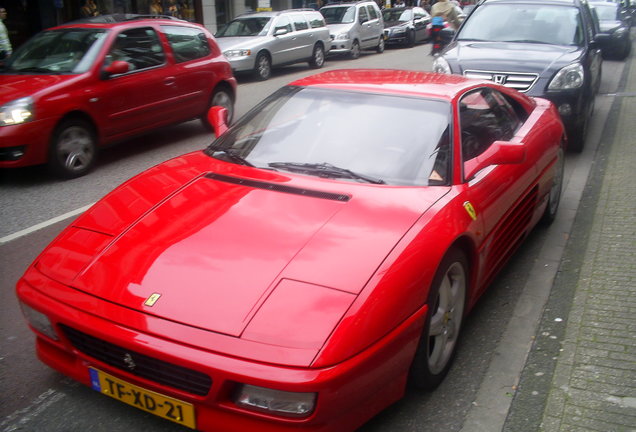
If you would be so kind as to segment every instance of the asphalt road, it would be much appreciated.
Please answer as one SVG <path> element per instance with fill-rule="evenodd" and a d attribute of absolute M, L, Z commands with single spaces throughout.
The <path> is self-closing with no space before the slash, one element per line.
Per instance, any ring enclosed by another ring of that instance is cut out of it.
<path fill-rule="evenodd" d="M 196 121 L 192 121 L 130 141 L 104 152 L 95 170 L 85 177 L 64 182 L 53 179 L 41 167 L 0 172 L 0 306 L 0 427 L 1 431 L 58 432 L 181 431 L 185 429 L 105 397 L 66 378 L 43 365 L 35 357 L 32 335 L 23 321 L 13 292 L 15 283 L 26 267 L 52 238 L 71 221 L 70 217 L 94 202 L 118 184 L 142 170 L 179 154 L 203 148 L 213 137 Z M 506 398 L 510 399 L 517 375 L 514 365 L 523 364 L 532 335 L 551 285 L 551 275 L 555 273 L 593 158 L 622 69 L 621 62 L 605 62 L 601 90 L 585 150 L 582 154 L 568 155 L 566 163 L 566 184 L 559 218 L 551 228 L 536 230 L 515 255 L 468 318 L 458 348 L 457 359 L 448 377 L 439 389 L 429 394 L 410 393 L 400 402 L 386 410 L 363 427 L 361 431 L 476 431 L 475 425 L 486 425 L 483 430 L 493 431 L 507 409 Z M 410 49 L 390 49 L 380 55 L 368 53 L 357 60 L 330 59 L 323 70 L 358 67 L 430 70 L 429 45 L 420 45 Z M 257 102 L 285 83 L 314 72 L 302 64 L 277 71 L 271 80 L 263 83 L 240 78 L 237 115 L 243 114 Z M 488 407 L 488 416 L 479 410 Z"/>

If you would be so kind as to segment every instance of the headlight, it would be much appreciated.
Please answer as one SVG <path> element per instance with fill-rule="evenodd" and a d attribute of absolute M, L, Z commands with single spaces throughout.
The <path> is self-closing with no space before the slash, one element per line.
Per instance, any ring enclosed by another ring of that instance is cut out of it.
<path fill-rule="evenodd" d="M 343 33 L 336 35 L 334 39 L 337 40 L 349 40 L 350 38 L 350 37 L 348 33 Z"/>
<path fill-rule="evenodd" d="M 437 56 L 433 62 L 433 72 L 447 74 L 451 74 L 452 72 L 450 67 L 447 61 L 441 56 Z"/>
<path fill-rule="evenodd" d="M 401 34 L 406 32 L 406 28 L 402 27 L 398 27 L 400 28 L 396 28 L 392 29 L 392 33 L 397 34 Z"/>
<path fill-rule="evenodd" d="M 225 57 L 239 57 L 250 56 L 251 54 L 251 50 L 247 49 L 237 49 L 235 50 L 229 50 L 224 52 Z"/>
<path fill-rule="evenodd" d="M 59 340 L 58 339 L 57 335 L 48 317 L 44 314 L 40 312 L 21 302 L 20 304 L 23 314 L 29 323 L 34 329 L 43 334 L 55 340 Z"/>
<path fill-rule="evenodd" d="M 0 126 L 5 126 L 19 124 L 33 120 L 34 115 L 33 104 L 33 99 L 30 97 L 23 98 L 12 101 L 0 107 Z"/>
<path fill-rule="evenodd" d="M 561 69 L 551 81 L 548 87 L 549 90 L 558 90 L 579 88 L 583 85 L 584 79 L 584 71 L 582 65 L 578 63 L 572 64 Z"/>
<path fill-rule="evenodd" d="M 248 409 L 265 412 L 290 417 L 307 417 L 313 412 L 316 400 L 316 393 L 309 393 L 289 392 L 243 384 L 239 389 L 235 396 L 235 403 L 240 406 Z"/>

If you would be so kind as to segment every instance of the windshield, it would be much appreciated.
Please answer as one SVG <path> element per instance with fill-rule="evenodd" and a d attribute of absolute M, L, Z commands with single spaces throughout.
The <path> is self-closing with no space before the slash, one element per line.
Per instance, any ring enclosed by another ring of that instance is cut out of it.
<path fill-rule="evenodd" d="M 3 73 L 27 73 L 54 74 L 71 73 L 76 74 L 86 72 L 94 62 L 105 39 L 106 30 L 98 29 L 69 28 L 65 29 L 46 31 L 37 34 L 17 50 L 9 59 Z"/>
<path fill-rule="evenodd" d="M 240 18 L 233 20 L 215 34 L 215 37 L 253 36 L 262 36 L 266 35 L 269 29 L 272 18 L 270 17 L 247 17 L 245 18 Z"/>
<path fill-rule="evenodd" d="M 606 5 L 605 3 L 599 4 L 595 4 L 593 5 L 597 12 L 598 17 L 600 21 L 615 21 L 619 20 L 618 15 L 619 15 L 618 10 L 618 5 L 608 2 Z"/>
<path fill-rule="evenodd" d="M 543 43 L 557 45 L 582 45 L 585 40 L 578 9 L 574 7 L 555 5 L 548 5 L 506 2 L 505 4 L 486 4 L 476 8 L 459 31 L 457 39 L 464 40 Z"/>
<path fill-rule="evenodd" d="M 383 12 L 383 18 L 385 22 L 395 22 L 393 21 L 407 22 L 412 19 L 412 9 L 385 9 Z"/>
<path fill-rule="evenodd" d="M 353 23 L 355 19 L 355 6 L 342 6 L 340 7 L 330 7 L 321 9 L 320 11 L 325 18 L 326 24 L 338 24 Z"/>
<path fill-rule="evenodd" d="M 323 177 L 343 178 L 349 181 L 362 181 L 381 184 L 419 186 L 448 184 L 450 153 L 449 133 L 450 103 L 442 101 L 416 98 L 289 86 L 282 88 L 252 110 L 227 132 L 214 142 L 206 151 L 208 155 L 231 162 L 262 168 L 296 172 Z M 356 176 L 347 175 L 335 176 L 336 168 Z"/>

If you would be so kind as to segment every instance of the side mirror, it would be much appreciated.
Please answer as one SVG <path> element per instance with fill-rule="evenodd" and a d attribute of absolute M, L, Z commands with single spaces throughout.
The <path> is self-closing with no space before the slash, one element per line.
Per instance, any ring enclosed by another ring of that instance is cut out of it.
<path fill-rule="evenodd" d="M 606 33 L 597 33 L 594 38 L 593 42 L 597 45 L 598 48 L 602 49 L 607 48 L 610 46 L 611 42 L 611 35 Z"/>
<path fill-rule="evenodd" d="M 113 62 L 109 65 L 103 69 L 103 74 L 104 78 L 108 78 L 112 75 L 116 75 L 125 73 L 130 70 L 130 65 L 127 61 L 118 60 Z"/>
<path fill-rule="evenodd" d="M 214 130 L 215 134 L 217 138 L 224 134 L 228 130 L 227 119 L 228 114 L 227 109 L 221 106 L 213 106 L 208 110 L 207 117 L 208 122 Z"/>
<path fill-rule="evenodd" d="M 480 171 L 492 165 L 517 164 L 524 162 L 526 154 L 526 148 L 524 144 L 517 144 L 504 141 L 495 141 L 488 149 L 478 156 L 465 162 L 464 165 L 464 179 L 470 180 Z"/>
<path fill-rule="evenodd" d="M 274 30 L 274 36 L 279 36 L 284 35 L 288 33 L 288 29 L 284 27 L 280 27 Z"/>

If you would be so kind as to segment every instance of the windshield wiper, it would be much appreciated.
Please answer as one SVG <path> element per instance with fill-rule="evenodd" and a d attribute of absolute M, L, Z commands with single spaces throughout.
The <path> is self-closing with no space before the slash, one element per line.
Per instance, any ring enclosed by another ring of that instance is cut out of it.
<path fill-rule="evenodd" d="M 229 149 L 220 149 L 211 151 L 210 156 L 217 158 L 217 154 L 222 155 L 224 159 L 229 161 L 235 163 L 252 167 L 254 167 L 254 165 L 238 154 L 237 150 Z"/>
<path fill-rule="evenodd" d="M 549 42 L 537 40 L 527 39 L 523 39 L 519 40 L 506 40 L 501 42 L 510 43 L 529 43 L 546 44 L 550 44 Z"/>
<path fill-rule="evenodd" d="M 38 67 L 29 67 L 27 68 L 20 68 L 22 69 L 13 68 L 13 70 L 19 73 L 27 72 L 29 73 L 33 72 L 33 73 L 54 74 L 61 74 L 61 72 L 59 71 L 53 71 L 50 69 Z"/>
<path fill-rule="evenodd" d="M 272 162 L 267 165 L 272 168 L 277 168 L 288 170 L 294 172 L 300 172 L 315 175 L 326 178 L 346 178 L 365 181 L 365 182 L 375 184 L 385 184 L 384 180 L 358 173 L 352 171 L 344 168 L 338 167 L 328 163 L 308 163 L 286 162 Z"/>

